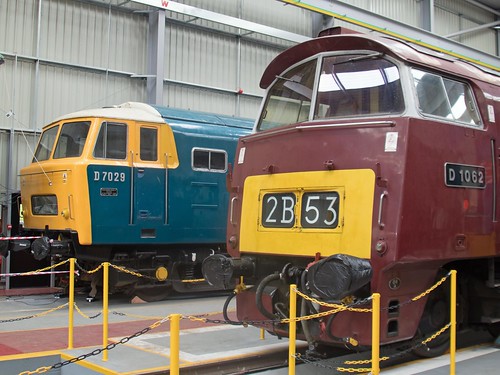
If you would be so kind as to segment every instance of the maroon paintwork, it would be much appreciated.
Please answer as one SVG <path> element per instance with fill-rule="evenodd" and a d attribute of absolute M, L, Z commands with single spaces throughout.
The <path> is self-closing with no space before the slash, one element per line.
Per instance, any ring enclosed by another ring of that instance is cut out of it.
<path fill-rule="evenodd" d="M 238 219 L 241 214 L 244 181 L 247 176 L 278 173 L 325 170 L 325 162 L 332 161 L 335 169 L 372 169 L 377 176 L 374 197 L 371 264 L 373 268 L 371 291 L 382 295 L 381 342 L 386 343 L 411 339 L 415 334 L 425 306 L 426 298 L 400 306 L 396 313 L 391 313 L 386 309 L 392 301 L 405 302 L 430 287 L 440 275 L 440 269 L 458 269 L 463 281 L 467 279 L 469 270 L 477 266 L 486 269 L 485 264 L 476 261 L 500 256 L 500 229 L 497 221 L 500 214 L 499 142 L 496 125 L 488 114 L 488 105 L 493 107 L 495 119 L 500 118 L 500 78 L 466 63 L 421 52 L 399 41 L 391 39 L 377 39 L 363 35 L 343 35 L 317 38 L 293 47 L 276 57 L 266 70 L 261 81 L 261 88 L 268 88 L 276 77 L 298 62 L 322 52 L 345 50 L 366 50 L 380 52 L 411 65 L 430 70 L 436 69 L 441 73 L 467 81 L 473 90 L 482 119 L 483 129 L 452 125 L 447 122 L 404 113 L 400 116 L 361 117 L 305 122 L 294 124 L 244 137 L 239 142 L 237 156 L 241 147 L 246 147 L 245 164 L 240 167 L 236 161 L 232 175 L 230 199 L 236 197 L 232 214 Z M 447 187 L 444 181 L 444 163 L 483 166 L 486 171 L 486 187 L 482 189 Z M 339 337 L 354 337 L 363 345 L 369 345 L 371 338 L 371 318 L 370 314 L 342 313 L 335 318 L 333 334 Z M 265 319 L 255 306 L 255 294 L 252 290 L 238 295 L 238 316 L 242 321 Z M 397 152 L 384 152 L 385 135 L 389 131 L 399 132 Z M 238 237 L 242 230 L 237 219 L 228 224 L 227 238 Z M 378 223 L 378 209 L 381 195 L 386 192 L 383 214 L 383 229 Z M 266 256 L 257 255 L 256 280 L 267 275 L 258 268 L 266 262 Z M 228 241 L 228 249 L 232 257 L 239 258 L 239 245 Z M 381 240 L 386 242 L 386 251 L 377 251 L 376 244 Z M 390 280 L 400 280 L 399 288 L 390 289 Z M 332 341 L 322 331 L 318 340 L 328 342 Z M 306 129 L 320 124 L 336 124 L 331 127 Z M 391 321 L 397 320 L 397 329 L 388 329 Z M 280 257 L 269 248 L 269 259 Z M 461 305 L 461 311 L 469 311 L 470 307 Z M 406 107 L 413 105 L 407 96 Z M 286 328 L 278 333 L 286 335 Z"/>

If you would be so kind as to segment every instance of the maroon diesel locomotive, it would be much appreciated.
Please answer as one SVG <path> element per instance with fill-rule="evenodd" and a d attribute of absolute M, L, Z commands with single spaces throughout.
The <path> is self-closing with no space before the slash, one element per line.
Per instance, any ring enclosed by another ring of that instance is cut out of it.
<path fill-rule="evenodd" d="M 500 134 L 496 119 L 500 118 L 500 76 L 498 72 L 395 39 L 355 33 L 322 36 L 292 47 L 275 58 L 264 72 L 260 85 L 267 90 L 253 134 L 240 138 L 232 172 L 228 177 L 230 200 L 227 230 L 227 247 L 231 257 L 216 255 L 205 260 L 203 271 L 208 281 L 219 286 L 230 285 L 230 279 L 242 279 L 246 287 L 236 295 L 238 320 L 257 324 L 278 335 L 288 336 L 288 325 L 271 322 L 288 317 L 289 285 L 296 284 L 301 292 L 321 301 L 351 304 L 361 303 L 375 292 L 381 295 L 381 344 L 406 343 L 434 334 L 449 322 L 449 288 L 445 285 L 415 301 L 409 302 L 453 269 L 458 271 L 457 323 L 462 327 L 482 327 L 497 335 L 500 331 Z M 347 310 L 333 315 L 306 320 L 297 325 L 297 336 L 311 343 L 369 346 L 371 342 L 371 315 Z M 425 356 L 439 355 L 446 350 L 448 335 L 444 334 L 414 351 Z M 329 309 L 307 301 L 299 302 L 299 316 L 311 315 Z"/>

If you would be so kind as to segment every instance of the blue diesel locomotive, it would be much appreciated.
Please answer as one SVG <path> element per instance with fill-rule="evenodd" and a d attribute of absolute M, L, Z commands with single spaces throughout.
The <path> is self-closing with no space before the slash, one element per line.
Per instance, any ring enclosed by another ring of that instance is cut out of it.
<path fill-rule="evenodd" d="M 76 258 L 79 266 L 89 269 L 105 261 L 136 271 L 147 277 L 138 278 L 131 273 L 110 271 L 110 289 L 126 289 L 147 300 L 158 299 L 173 289 L 177 291 L 212 289 L 207 283 L 189 283 L 180 281 L 201 279 L 201 263 L 210 254 L 225 253 L 225 240 L 228 194 L 226 187 L 226 175 L 229 161 L 233 160 L 237 139 L 252 131 L 253 120 L 162 107 L 130 102 L 113 107 L 81 111 L 63 116 L 44 127 L 32 163 L 20 171 L 22 210 L 26 234 L 41 236 L 31 244 L 31 250 L 37 260 L 50 256 Z"/>

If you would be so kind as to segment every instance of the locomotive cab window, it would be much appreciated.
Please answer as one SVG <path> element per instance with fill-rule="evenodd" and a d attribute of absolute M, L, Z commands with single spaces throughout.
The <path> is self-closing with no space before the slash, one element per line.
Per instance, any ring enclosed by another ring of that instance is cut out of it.
<path fill-rule="evenodd" d="M 101 125 L 94 149 L 94 153 L 93 156 L 97 158 L 114 159 L 126 159 L 127 155 L 127 124 L 104 122 Z"/>
<path fill-rule="evenodd" d="M 283 75 L 278 77 L 267 98 L 264 110 L 262 112 L 258 126 L 258 130 L 264 130 L 288 124 L 306 121 L 309 117 L 316 67 L 316 60 L 312 60 L 293 69 Z"/>
<path fill-rule="evenodd" d="M 404 110 L 403 92 L 398 68 L 391 62 L 380 57 L 381 53 L 362 55 L 340 55 L 325 57 L 322 62 L 321 73 L 319 79 L 318 95 L 314 118 L 319 119 L 352 116 L 400 113 Z"/>
<path fill-rule="evenodd" d="M 48 160 L 51 154 L 57 137 L 58 129 L 59 131 L 59 126 L 56 126 L 44 131 L 42 135 L 35 153 L 33 160 L 33 162 L 40 161 Z"/>
<path fill-rule="evenodd" d="M 192 169 L 198 171 L 215 172 L 224 173 L 227 169 L 227 153 L 223 150 L 204 149 L 198 148 L 192 149 Z"/>
<path fill-rule="evenodd" d="M 476 127 L 481 127 L 481 122 L 471 88 L 465 83 L 435 74 L 417 69 L 412 69 L 413 80 L 416 91 L 418 102 L 418 108 L 421 113 L 425 115 L 438 117 Z"/>
<path fill-rule="evenodd" d="M 146 161 L 158 161 L 158 128 L 142 127 L 140 129 L 140 156 L 141 160 Z"/>
<path fill-rule="evenodd" d="M 90 127 L 90 121 L 83 121 L 81 122 L 72 122 L 64 123 L 61 130 L 53 156 L 55 159 L 73 157 L 79 157 L 81 154 L 86 141 L 88 132 Z"/>

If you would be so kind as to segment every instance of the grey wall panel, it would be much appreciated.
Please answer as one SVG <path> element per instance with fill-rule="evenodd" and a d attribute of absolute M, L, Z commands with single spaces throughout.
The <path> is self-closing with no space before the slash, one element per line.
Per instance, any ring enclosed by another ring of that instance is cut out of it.
<path fill-rule="evenodd" d="M 464 44 L 489 53 L 493 55 L 496 53 L 496 40 L 495 31 L 491 29 L 483 29 L 477 31 L 466 33 L 456 37 L 454 39 Z M 470 20 L 464 19 L 460 21 L 464 30 L 476 28 L 480 25 Z"/>
<path fill-rule="evenodd" d="M 169 25 L 166 31 L 165 70 L 165 78 L 204 85 L 234 90 L 237 74 L 237 38 L 219 34 L 208 34 L 202 30 L 186 28 L 178 25 Z"/>
<path fill-rule="evenodd" d="M 232 94 L 221 92 L 215 92 L 211 90 L 205 90 L 195 87 L 173 84 L 166 84 L 164 91 L 164 105 L 172 107 L 193 110 L 223 114 L 228 115 L 234 115 L 236 99 L 236 94 Z"/>
<path fill-rule="evenodd" d="M 267 66 L 278 54 L 284 50 L 271 47 L 265 47 L 249 42 L 242 42 L 241 47 L 241 77 L 240 86 L 245 92 L 260 95 L 264 95 L 264 91 L 260 88 L 259 84 L 262 74 Z"/>
<path fill-rule="evenodd" d="M 37 1 L 31 0 L 2 0 L 0 3 L 0 51 L 13 52 L 22 55 L 31 55 L 35 51 L 36 43 L 37 17 L 38 12 L 37 5 Z"/>
<path fill-rule="evenodd" d="M 311 36 L 311 21 L 310 12 L 299 8 L 285 5 L 277 1 L 269 0 L 219 0 L 215 1 L 197 0 L 177 0 L 177 2 L 218 13 L 239 18 L 299 34 Z M 212 27 L 216 29 L 234 32 L 234 28 L 215 24 L 199 20 L 193 20 L 201 24 Z M 188 17 L 171 13 L 171 17 L 185 21 L 194 21 Z M 271 38 L 269 40 L 280 43 L 279 39 Z M 263 36 L 256 36 L 255 37 L 260 38 Z"/>
<path fill-rule="evenodd" d="M 261 98 L 254 97 L 240 96 L 239 103 L 239 111 L 238 116 L 251 119 L 256 120 L 258 115 L 258 110 L 260 107 L 262 100 Z"/>
<path fill-rule="evenodd" d="M 421 1 L 417 0 L 379 0 L 375 1 L 367 0 L 353 0 L 351 1 L 342 1 L 346 3 L 388 18 L 395 19 L 406 24 L 418 27 L 420 20 L 419 14 L 420 11 Z M 364 21 L 363 19 L 358 21 Z"/>
<path fill-rule="evenodd" d="M 141 72 L 145 71 L 146 53 L 147 19 L 144 14 L 137 14 L 99 7 L 89 3 L 71 0 L 41 0 L 40 50 L 39 58 L 92 67 L 97 67 L 123 71 Z"/>
<path fill-rule="evenodd" d="M 312 36 L 312 24 L 311 13 L 306 10 L 284 4 L 277 1 L 261 0 L 244 0 L 242 10 L 242 18 L 251 21 L 302 35 Z"/>
<path fill-rule="evenodd" d="M 144 101 L 146 96 L 145 89 L 145 81 L 141 79 L 131 79 L 127 77 L 90 71 L 47 65 L 41 65 L 40 70 L 40 89 L 38 97 L 38 118 L 37 125 L 44 125 L 63 114 L 87 108 L 93 108 L 118 104 L 128 101 Z"/>
<path fill-rule="evenodd" d="M 11 179 L 14 189 L 19 191 L 20 187 L 19 173 L 20 169 L 30 164 L 33 158 L 33 154 L 37 144 L 38 138 L 38 134 L 19 132 L 15 132 L 13 151 L 14 149 L 13 162 L 13 167 L 11 173 Z"/>
<path fill-rule="evenodd" d="M 34 128 L 30 120 L 30 108 L 33 102 L 33 87 L 34 67 L 32 62 L 21 59 L 11 58 L 6 58 L 4 64 L 0 66 L 0 128 L 4 129 L 9 128 L 29 130 Z M 6 116 L 11 111 L 15 114 L 11 117 L 7 118 Z"/>
<path fill-rule="evenodd" d="M 210 90 L 201 90 L 197 88 L 174 84 L 166 84 L 164 91 L 164 105 L 169 107 L 200 111 L 242 117 L 252 119 L 256 119 L 258 110 L 262 100 L 260 97 L 240 95 L 225 93 L 221 92 L 217 93 Z"/>
<path fill-rule="evenodd" d="M 34 149 L 39 136 L 32 133 L 14 132 L 13 151 L 12 158 L 9 160 L 8 154 L 9 156 L 10 144 L 9 146 L 10 133 L 5 131 L 0 131 L 0 191 L 5 192 L 8 190 L 11 192 L 20 190 L 19 179 L 19 170 L 23 167 L 31 163 Z M 10 187 L 7 187 L 8 182 L 7 174 L 9 161 L 13 162 L 12 163 L 10 173 Z"/>
<path fill-rule="evenodd" d="M 440 35 L 448 35 L 463 30 L 471 29 L 495 21 L 494 15 L 484 10 L 462 0 L 437 0 L 435 14 L 435 32 Z M 496 38 L 495 31 L 490 28 L 485 28 L 469 33 L 464 33 L 454 37 L 452 39 L 479 50 L 492 54 L 496 54 Z"/>

